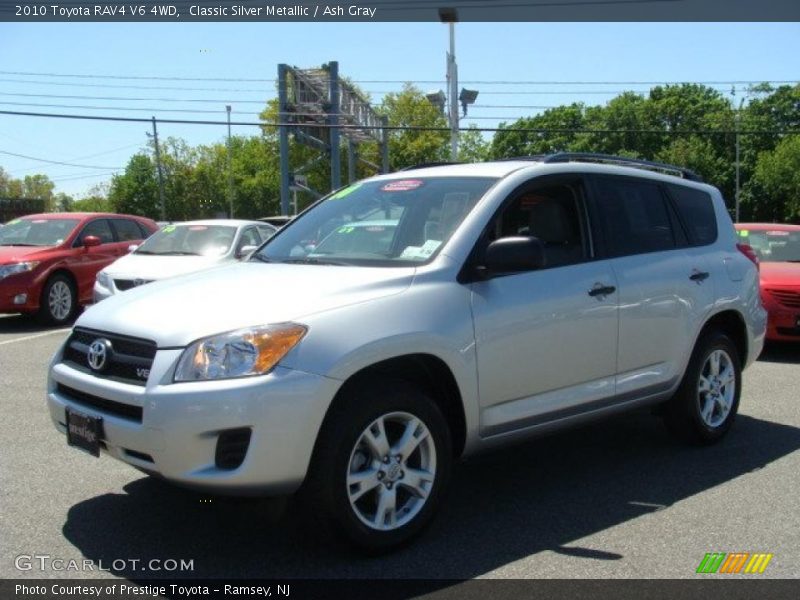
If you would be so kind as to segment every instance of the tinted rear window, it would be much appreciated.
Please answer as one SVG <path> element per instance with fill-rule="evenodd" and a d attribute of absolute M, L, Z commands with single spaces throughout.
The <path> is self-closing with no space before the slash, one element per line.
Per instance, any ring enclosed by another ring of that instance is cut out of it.
<path fill-rule="evenodd" d="M 712 198 L 708 193 L 687 187 L 675 185 L 668 185 L 669 191 L 689 236 L 690 243 L 694 246 L 709 245 L 717 240 L 717 227 Z"/>
<path fill-rule="evenodd" d="M 596 178 L 598 207 L 601 213 L 607 238 L 607 244 L 610 256 L 622 256 L 674 249 L 676 244 L 664 195 L 658 185 L 650 182 L 619 178 L 603 178 Z"/>

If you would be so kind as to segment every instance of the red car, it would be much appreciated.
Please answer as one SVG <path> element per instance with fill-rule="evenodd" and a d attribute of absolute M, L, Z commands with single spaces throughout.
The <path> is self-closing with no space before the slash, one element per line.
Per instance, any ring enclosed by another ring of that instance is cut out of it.
<path fill-rule="evenodd" d="M 71 319 L 79 305 L 91 302 L 96 273 L 129 251 L 129 246 L 140 242 L 158 229 L 156 223 L 150 219 L 127 215 L 96 213 L 51 213 L 26 216 L 9 222 L 0 229 L 0 313 L 14 313 L 37 314 L 43 321 L 54 324 L 63 324 Z"/>
<path fill-rule="evenodd" d="M 760 262 L 760 284 L 762 301 L 768 313 L 767 340 L 800 341 L 800 225 L 738 223 L 736 227 L 741 242 L 750 246 Z"/>

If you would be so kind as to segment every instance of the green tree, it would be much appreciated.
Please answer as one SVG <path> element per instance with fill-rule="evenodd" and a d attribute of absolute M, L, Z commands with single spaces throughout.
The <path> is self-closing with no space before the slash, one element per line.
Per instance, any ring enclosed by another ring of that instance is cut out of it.
<path fill-rule="evenodd" d="M 153 218 L 160 215 L 160 208 L 156 168 L 148 154 L 138 153 L 131 157 L 123 174 L 113 176 L 109 190 L 108 199 L 115 212 L 144 216 Z"/>
<path fill-rule="evenodd" d="M 548 109 L 539 115 L 520 119 L 510 125 L 500 123 L 500 130 L 495 133 L 489 154 L 493 158 L 504 158 L 552 153 L 562 151 L 586 151 L 586 134 L 582 132 L 585 124 L 584 114 L 585 108 L 582 103 L 574 103 L 570 105 Z M 538 131 L 518 131 L 522 129 L 530 129 Z"/>
<path fill-rule="evenodd" d="M 781 140 L 773 151 L 762 152 L 759 156 L 753 178 L 749 181 L 742 198 L 742 205 L 750 219 L 779 222 L 800 222 L 800 135 L 791 135 Z"/>

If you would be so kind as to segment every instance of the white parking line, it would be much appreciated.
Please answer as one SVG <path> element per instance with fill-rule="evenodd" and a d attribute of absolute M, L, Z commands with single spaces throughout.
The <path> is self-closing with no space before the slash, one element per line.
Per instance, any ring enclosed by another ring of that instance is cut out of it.
<path fill-rule="evenodd" d="M 0 342 L 0 346 L 34 339 L 46 336 L 70 331 L 70 328 L 65 328 L 41 333 L 37 334 L 14 339 Z"/>

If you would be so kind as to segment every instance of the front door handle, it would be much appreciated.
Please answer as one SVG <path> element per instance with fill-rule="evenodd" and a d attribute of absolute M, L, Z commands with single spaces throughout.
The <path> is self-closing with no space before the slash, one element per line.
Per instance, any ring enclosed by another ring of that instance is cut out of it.
<path fill-rule="evenodd" d="M 693 281 L 697 282 L 701 282 L 708 278 L 711 275 L 707 272 L 695 270 L 689 278 Z"/>
<path fill-rule="evenodd" d="M 587 292 L 591 297 L 602 297 L 613 293 L 616 291 L 616 287 L 612 286 L 604 286 L 601 284 L 595 284 L 597 285 Z"/>

